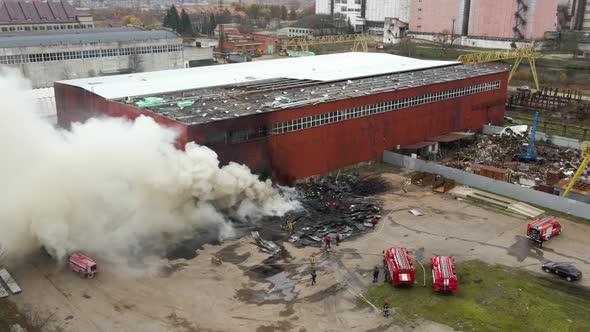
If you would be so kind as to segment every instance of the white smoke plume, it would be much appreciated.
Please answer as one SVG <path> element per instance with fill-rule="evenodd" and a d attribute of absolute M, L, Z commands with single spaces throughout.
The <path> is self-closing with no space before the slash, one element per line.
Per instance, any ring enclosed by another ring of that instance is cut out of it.
<path fill-rule="evenodd" d="M 146 246 L 160 249 L 191 234 L 197 227 L 217 227 L 221 237 L 232 236 L 233 229 L 226 216 L 253 219 L 270 215 L 281 215 L 298 205 L 282 195 L 268 181 L 262 182 L 244 166 L 233 163 L 220 168 L 216 153 L 203 146 L 188 144 L 185 151 L 176 150 L 173 145 L 176 135 L 174 131 L 160 126 L 149 117 L 139 117 L 133 122 L 117 118 L 92 119 L 83 124 L 75 124 L 71 131 L 58 130 L 37 116 L 34 103 L 28 95 L 29 83 L 17 72 L 0 68 L 0 141 L 2 145 L 0 164 L 0 245 L 8 258 L 17 259 L 44 246 L 62 258 L 74 251 L 81 251 L 106 258 L 127 257 L 140 252 Z"/>

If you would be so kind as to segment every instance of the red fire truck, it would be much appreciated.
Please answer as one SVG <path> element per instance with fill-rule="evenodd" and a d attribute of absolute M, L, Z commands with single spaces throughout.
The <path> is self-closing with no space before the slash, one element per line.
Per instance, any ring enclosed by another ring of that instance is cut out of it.
<path fill-rule="evenodd" d="M 79 273 L 81 277 L 87 278 L 89 279 L 93 277 L 98 271 L 97 264 L 93 260 L 86 256 L 79 253 L 73 253 L 69 258 L 69 265 L 71 269 L 75 272 Z"/>
<path fill-rule="evenodd" d="M 386 250 L 384 257 L 384 261 L 388 268 L 390 273 L 390 278 L 391 284 L 395 286 L 402 285 L 413 285 L 415 278 L 415 271 L 410 258 L 409 257 L 406 248 L 401 247 L 399 248 L 393 247 Z"/>
<path fill-rule="evenodd" d="M 431 258 L 431 264 L 433 279 L 433 291 L 438 292 L 445 292 L 456 293 L 458 286 L 458 282 L 454 266 L 453 261 L 450 257 L 444 256 L 436 256 Z"/>
<path fill-rule="evenodd" d="M 548 240 L 552 237 L 561 233 L 562 228 L 561 226 L 554 216 L 547 216 L 549 217 L 540 218 L 533 221 L 528 224 L 526 234 L 532 241 L 538 242 L 542 248 L 543 242 Z"/>

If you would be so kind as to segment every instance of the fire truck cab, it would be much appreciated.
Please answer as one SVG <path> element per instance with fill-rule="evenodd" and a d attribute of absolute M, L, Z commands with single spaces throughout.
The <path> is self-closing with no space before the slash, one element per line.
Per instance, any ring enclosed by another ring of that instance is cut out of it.
<path fill-rule="evenodd" d="M 409 257 L 406 248 L 401 247 L 399 248 L 393 247 L 386 250 L 384 256 L 384 262 L 389 270 L 390 274 L 390 283 L 395 286 L 402 285 L 413 285 L 415 280 L 415 270 Z"/>
<path fill-rule="evenodd" d="M 560 224 L 554 216 L 547 216 L 549 217 L 540 218 L 533 221 L 528 224 L 526 234 L 531 240 L 537 242 L 542 247 L 543 242 L 548 241 L 552 237 L 561 233 L 562 228 Z"/>
<path fill-rule="evenodd" d="M 98 271 L 97 264 L 93 260 L 86 256 L 79 253 L 75 253 L 69 256 L 69 265 L 72 271 L 79 273 L 81 277 L 91 279 Z"/>
<path fill-rule="evenodd" d="M 458 281 L 454 266 L 453 260 L 449 257 L 445 256 L 436 256 L 431 258 L 431 264 L 433 279 L 433 291 L 438 292 L 445 292 L 456 293 L 458 286 Z"/>

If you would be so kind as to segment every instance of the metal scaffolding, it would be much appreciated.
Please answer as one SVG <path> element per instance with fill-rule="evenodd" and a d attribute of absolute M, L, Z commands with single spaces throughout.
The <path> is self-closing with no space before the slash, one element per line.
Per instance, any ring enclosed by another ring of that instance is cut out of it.
<path fill-rule="evenodd" d="M 460 55 L 457 60 L 465 64 L 476 64 L 495 61 L 512 59 L 516 59 L 512 67 L 509 77 L 509 81 L 510 81 L 523 59 L 527 57 L 537 91 L 539 89 L 539 83 L 536 68 L 536 59 L 540 57 L 541 53 L 537 52 L 531 47 L 525 47 L 527 48 L 522 48 L 507 50 L 484 52 Z"/>

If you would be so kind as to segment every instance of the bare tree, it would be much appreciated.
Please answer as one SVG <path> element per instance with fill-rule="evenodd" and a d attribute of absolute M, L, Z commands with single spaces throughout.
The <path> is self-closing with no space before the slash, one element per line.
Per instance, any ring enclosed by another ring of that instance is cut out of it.
<path fill-rule="evenodd" d="M 405 37 L 401 39 L 400 44 L 400 55 L 405 56 L 411 57 L 413 53 L 414 55 L 415 53 L 415 45 L 412 39 L 408 37 Z"/>
<path fill-rule="evenodd" d="M 453 46 L 454 41 L 455 37 L 453 33 L 446 29 L 442 31 L 442 32 L 434 34 L 433 39 L 434 42 L 438 45 L 445 56 L 448 56 L 448 49 L 452 48 Z"/>

